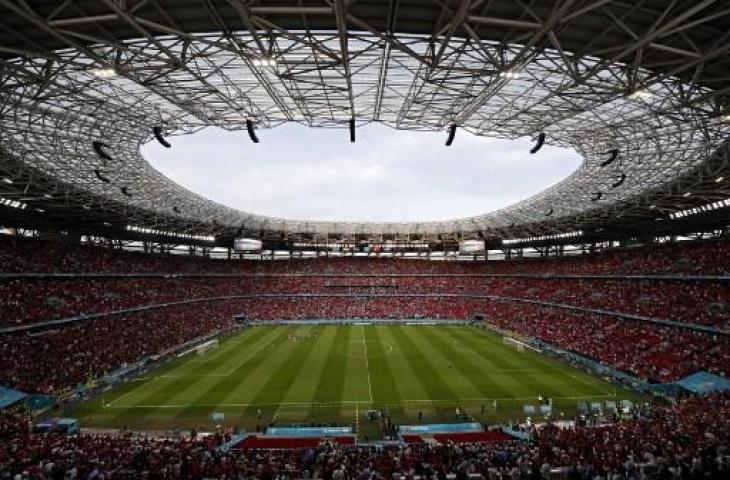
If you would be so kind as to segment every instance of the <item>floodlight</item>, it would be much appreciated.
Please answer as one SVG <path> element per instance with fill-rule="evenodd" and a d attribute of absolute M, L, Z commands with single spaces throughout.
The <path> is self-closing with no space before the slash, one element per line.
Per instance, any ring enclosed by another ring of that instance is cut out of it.
<path fill-rule="evenodd" d="M 92 70 L 92 74 L 99 78 L 111 78 L 117 76 L 117 73 L 115 69 L 110 67 L 106 67 L 108 68 L 100 68 Z"/>

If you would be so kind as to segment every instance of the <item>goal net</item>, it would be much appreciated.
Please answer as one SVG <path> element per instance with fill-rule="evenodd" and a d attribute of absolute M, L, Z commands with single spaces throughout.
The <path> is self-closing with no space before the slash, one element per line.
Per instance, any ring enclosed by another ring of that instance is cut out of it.
<path fill-rule="evenodd" d="M 525 351 L 527 349 L 538 353 L 542 350 L 529 344 L 525 342 L 508 336 L 503 336 L 503 343 L 508 346 L 512 347 L 521 352 Z"/>
<path fill-rule="evenodd" d="M 195 350 L 198 355 L 203 354 L 210 350 L 217 348 L 219 346 L 219 342 L 218 339 L 212 339 L 201 344 L 196 347 Z"/>

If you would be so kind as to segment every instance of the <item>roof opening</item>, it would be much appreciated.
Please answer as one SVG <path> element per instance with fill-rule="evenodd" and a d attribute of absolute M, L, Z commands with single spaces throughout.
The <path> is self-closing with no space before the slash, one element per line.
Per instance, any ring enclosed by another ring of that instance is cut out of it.
<path fill-rule="evenodd" d="M 142 153 L 153 166 L 178 183 L 201 195 L 231 207 L 258 214 L 300 220 L 347 221 L 435 221 L 472 216 L 495 210 L 529 197 L 562 180 L 577 169 L 583 159 L 572 149 L 550 146 L 550 138 L 536 155 L 529 154 L 535 140 L 529 137 L 512 140 L 482 137 L 460 130 L 452 147 L 443 146 L 447 132 L 397 130 L 378 123 L 357 127 L 357 143 L 351 143 L 346 123 L 342 129 L 311 128 L 299 124 L 289 123 L 272 129 L 256 130 L 260 141 L 256 145 L 249 140 L 246 130 L 228 131 L 211 127 L 192 134 L 167 137 L 173 148 L 165 148 L 153 139 L 142 147 Z"/>

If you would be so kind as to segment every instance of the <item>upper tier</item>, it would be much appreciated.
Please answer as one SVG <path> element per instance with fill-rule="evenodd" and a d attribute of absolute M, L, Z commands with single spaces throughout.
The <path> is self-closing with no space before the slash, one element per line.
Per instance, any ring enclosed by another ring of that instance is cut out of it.
<path fill-rule="evenodd" d="M 14 237 L 0 237 L 0 273 L 140 273 L 211 274 L 407 274 L 569 274 L 623 275 L 660 274 L 699 275 L 730 275 L 730 242 L 726 239 L 668 244 L 635 248 L 618 249 L 582 255 L 556 257 L 515 259 L 506 261 L 468 262 L 411 260 L 413 259 L 347 257 L 266 261 L 210 259 L 177 255 L 146 254 L 84 245 L 75 245 Z"/>

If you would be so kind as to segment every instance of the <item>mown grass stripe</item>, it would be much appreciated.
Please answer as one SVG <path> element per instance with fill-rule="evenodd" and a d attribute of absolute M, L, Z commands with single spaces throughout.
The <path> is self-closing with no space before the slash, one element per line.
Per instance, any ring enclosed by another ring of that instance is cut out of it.
<path fill-rule="evenodd" d="M 605 397 L 615 387 L 543 355 L 518 351 L 502 343 L 501 337 L 467 326 L 376 326 L 327 326 L 316 338 L 286 341 L 290 335 L 306 337 L 320 326 L 257 327 L 231 337 L 215 351 L 173 362 L 130 385 L 83 404 L 75 410 L 86 425 L 99 427 L 170 428 L 211 427 L 210 412 L 225 412 L 225 425 L 235 424 L 250 428 L 258 423 L 263 426 L 275 412 L 277 421 L 358 423 L 362 435 L 379 436 L 379 423 L 365 421 L 363 414 L 370 404 L 367 378 L 369 373 L 374 408 L 388 410 L 394 423 L 417 423 L 417 412 L 423 411 L 425 422 L 455 421 L 454 406 L 463 406 L 470 412 L 478 412 L 483 399 L 498 398 L 498 409 L 481 414 L 480 420 L 522 418 L 522 404 L 536 402 L 537 393 L 553 396 L 557 411 L 574 412 L 576 403 L 591 395 Z M 619 398 L 634 399 L 638 397 L 619 389 Z M 255 417 L 259 405 L 264 413 L 260 421 Z M 118 403 L 104 409 L 106 400 Z"/>
<path fill-rule="evenodd" d="M 538 354 L 533 352 L 520 352 L 506 345 L 494 335 L 488 332 L 474 331 L 478 335 L 469 335 L 469 326 L 456 331 L 450 330 L 461 340 L 488 361 L 496 363 L 496 359 L 504 359 L 509 368 L 523 369 L 528 365 L 533 364 L 536 360 L 545 367 L 545 372 L 524 372 L 510 377 L 513 381 L 521 386 L 520 392 L 515 392 L 514 396 L 520 397 L 526 394 L 556 396 L 583 393 L 582 389 L 558 379 L 558 376 L 564 376 L 566 367 L 549 362 Z"/>
<path fill-rule="evenodd" d="M 363 331 L 368 353 L 368 363 L 370 374 L 373 398 L 374 405 L 383 405 L 388 404 L 388 411 L 393 415 L 404 415 L 405 411 L 401 403 L 401 399 L 392 370 L 391 370 L 381 338 L 380 333 L 380 328 L 388 328 L 384 327 L 366 326 Z"/>
<path fill-rule="evenodd" d="M 523 369 L 525 364 L 524 359 L 519 357 L 516 350 L 506 347 L 500 340 L 499 342 L 493 337 L 485 332 L 474 329 L 471 327 L 446 327 L 447 331 L 460 342 L 469 347 L 497 370 L 514 370 Z M 500 351 L 500 355 L 494 355 L 494 349 Z"/>
<path fill-rule="evenodd" d="M 440 373 L 440 369 L 433 365 L 428 356 L 425 355 L 412 340 L 403 328 L 417 328 L 411 327 L 393 326 L 392 331 L 395 339 L 400 349 L 406 353 L 406 358 L 415 374 L 417 379 L 430 399 L 448 400 L 453 399 L 455 400 L 459 398 L 444 381 Z"/>
<path fill-rule="evenodd" d="M 235 387 L 245 382 L 248 377 L 253 373 L 256 368 L 266 363 L 272 352 L 274 352 L 287 340 L 288 328 L 276 329 L 276 335 L 267 341 L 257 346 L 255 352 L 244 361 L 227 377 L 223 377 L 211 386 L 210 388 L 202 389 L 199 394 L 188 400 L 191 406 L 182 410 L 176 415 L 176 419 L 184 419 L 188 416 L 193 416 L 196 412 L 195 404 L 220 404 Z M 270 353 L 262 356 L 260 353 L 266 351 Z"/>
<path fill-rule="evenodd" d="M 225 367 L 230 363 L 238 362 L 238 355 L 235 354 L 238 349 L 245 348 L 249 345 L 259 341 L 276 330 L 277 327 L 263 327 L 259 329 L 251 329 L 242 333 L 243 338 L 234 338 L 220 346 L 219 348 L 200 357 L 193 357 L 190 362 L 181 365 L 182 371 L 191 366 L 191 369 L 184 373 L 203 374 L 218 370 L 225 371 Z"/>
<path fill-rule="evenodd" d="M 284 360 L 283 364 L 284 368 L 270 376 L 269 380 L 252 401 L 252 405 L 246 408 L 244 415 L 249 416 L 253 416 L 258 409 L 257 404 L 279 404 L 285 398 L 294 380 L 302 369 L 308 366 L 308 358 L 313 351 L 318 339 L 315 338 L 302 341 L 291 350 Z"/>
<path fill-rule="evenodd" d="M 585 394 L 595 394 L 602 395 L 606 393 L 605 387 L 601 381 L 595 378 L 589 376 L 581 371 L 554 359 L 548 358 L 544 354 L 528 350 L 520 352 L 513 348 L 505 345 L 502 341 L 500 336 L 491 332 L 477 331 L 479 337 L 489 342 L 494 346 L 501 349 L 505 352 L 505 356 L 523 361 L 527 361 L 538 364 L 545 369 L 545 373 L 552 373 L 556 382 L 561 386 L 575 390 Z M 538 372 L 524 372 L 529 376 Z M 583 386 L 578 388 L 576 384 L 580 384 Z M 559 387 L 558 391 L 563 391 Z"/>
<path fill-rule="evenodd" d="M 451 362 L 454 366 L 484 398 L 496 397 L 501 398 L 515 396 L 513 391 L 504 388 L 494 380 L 489 371 L 476 363 L 470 357 L 471 349 L 468 352 L 460 351 L 446 341 L 444 337 L 451 338 L 441 329 L 425 329 L 418 332 L 439 351 L 443 358 Z M 471 356 L 475 358 L 481 358 L 476 356 Z"/>
<path fill-rule="evenodd" d="M 319 372 L 319 378 L 314 393 L 313 399 L 318 402 L 322 402 L 341 401 L 344 397 L 345 380 L 347 368 L 347 363 L 340 349 L 346 346 L 349 341 L 352 328 L 348 327 L 334 327 L 336 332 L 332 341 L 326 354 L 323 370 Z"/>
<path fill-rule="evenodd" d="M 138 399 L 136 398 L 137 392 L 128 392 L 136 395 L 123 399 L 130 404 L 163 404 L 174 396 L 179 393 L 191 384 L 191 378 L 185 375 L 180 377 L 162 378 L 157 377 L 141 386 L 139 392 L 145 395 Z M 248 352 L 247 346 L 258 342 L 272 334 L 275 330 L 271 330 L 262 330 L 259 332 L 253 332 L 249 335 L 247 331 L 242 333 L 246 338 L 236 346 Z M 136 415 L 133 409 L 125 409 L 118 412 L 114 417 L 114 421 L 120 421 L 121 425 L 131 415 Z M 197 364 L 192 370 L 194 373 L 202 373 L 213 366 L 215 359 Z M 183 368 L 186 364 L 185 363 L 170 372 Z M 266 340 L 260 345 L 265 345 Z M 256 351 L 260 350 L 259 346 Z"/>

